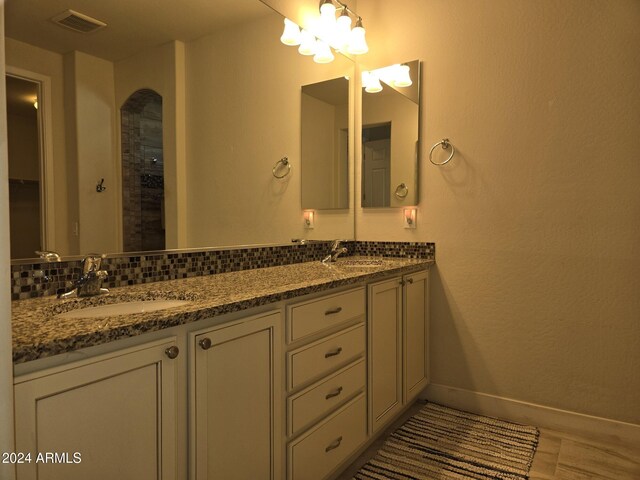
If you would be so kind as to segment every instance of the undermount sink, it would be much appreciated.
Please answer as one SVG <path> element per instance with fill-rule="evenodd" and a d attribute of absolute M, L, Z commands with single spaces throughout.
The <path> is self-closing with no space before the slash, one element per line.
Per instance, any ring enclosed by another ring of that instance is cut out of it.
<path fill-rule="evenodd" d="M 69 319 L 78 318 L 85 318 L 106 317 L 151 312 L 184 306 L 192 302 L 184 300 L 150 300 L 148 301 L 135 301 L 95 306 L 72 310 L 56 315 L 57 318 L 65 318 Z"/>
<path fill-rule="evenodd" d="M 336 261 L 335 265 L 340 267 L 363 268 L 372 268 L 381 266 L 384 262 L 382 260 L 372 259 L 347 259 L 349 258 Z"/>

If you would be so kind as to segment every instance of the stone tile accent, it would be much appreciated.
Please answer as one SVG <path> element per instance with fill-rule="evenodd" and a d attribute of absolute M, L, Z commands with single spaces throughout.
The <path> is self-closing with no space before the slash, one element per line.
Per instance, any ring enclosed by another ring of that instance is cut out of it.
<path fill-rule="evenodd" d="M 121 254 L 110 256 L 103 261 L 103 268 L 110 274 L 104 285 L 109 288 L 238 271 L 293 264 L 319 260 L 325 257 L 329 251 L 331 242 L 325 241 L 313 241 L 303 245 L 297 244 L 253 247 L 153 253 Z M 81 262 L 77 260 L 58 262 L 11 265 L 11 300 L 32 298 L 53 295 L 69 287 L 69 283 L 81 275 Z M 435 244 L 427 243 L 349 241 L 344 244 L 348 249 L 347 255 L 374 256 L 419 259 L 435 259 Z"/>

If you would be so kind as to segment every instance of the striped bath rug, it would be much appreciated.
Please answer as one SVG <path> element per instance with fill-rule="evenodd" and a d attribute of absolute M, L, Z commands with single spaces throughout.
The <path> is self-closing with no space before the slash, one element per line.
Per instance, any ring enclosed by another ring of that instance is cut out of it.
<path fill-rule="evenodd" d="M 353 478 L 358 480 L 371 479 L 403 479 L 447 480 L 478 479 L 522 480 L 527 478 L 537 444 L 539 432 L 535 427 L 525 426 L 453 409 L 429 402 L 425 407 L 392 434 L 377 453 Z"/>

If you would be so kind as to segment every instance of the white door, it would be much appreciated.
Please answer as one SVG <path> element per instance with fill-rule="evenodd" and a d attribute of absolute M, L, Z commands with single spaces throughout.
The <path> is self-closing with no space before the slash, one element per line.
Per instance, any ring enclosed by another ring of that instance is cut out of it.
<path fill-rule="evenodd" d="M 390 139 L 381 139 L 363 143 L 363 190 L 362 207 L 390 207 Z"/>

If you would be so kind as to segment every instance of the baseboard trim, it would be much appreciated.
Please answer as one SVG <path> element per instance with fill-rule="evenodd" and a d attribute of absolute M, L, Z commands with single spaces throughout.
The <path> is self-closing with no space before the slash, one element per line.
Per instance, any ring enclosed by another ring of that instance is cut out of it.
<path fill-rule="evenodd" d="M 640 444 L 640 425 L 633 424 L 554 408 L 545 406 L 439 384 L 430 384 L 420 396 L 423 399 L 455 408 L 483 415 L 492 416 L 519 423 L 533 425 L 543 428 L 561 431 L 597 440 L 635 447 Z"/>

